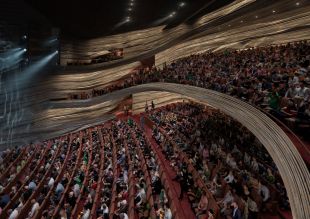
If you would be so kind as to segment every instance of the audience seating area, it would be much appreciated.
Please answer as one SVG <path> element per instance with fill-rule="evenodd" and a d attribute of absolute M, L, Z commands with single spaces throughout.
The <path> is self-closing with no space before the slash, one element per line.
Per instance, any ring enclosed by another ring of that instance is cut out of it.
<path fill-rule="evenodd" d="M 226 51 L 215 53 L 206 53 L 194 55 L 180 59 L 168 65 L 161 69 L 154 67 L 151 69 L 143 69 L 131 75 L 123 81 L 101 89 L 95 89 L 88 93 L 75 94 L 71 94 L 69 98 L 82 99 L 96 97 L 113 91 L 140 84 L 155 82 L 166 82 L 187 84 L 207 88 L 228 94 L 237 97 L 254 105 L 270 113 L 278 118 L 291 128 L 303 135 L 306 139 L 309 135 L 310 125 L 310 84 L 309 57 L 310 46 L 309 41 L 302 41 L 279 45 L 275 45 L 263 47 L 251 48 L 239 51 Z"/>
<path fill-rule="evenodd" d="M 193 102 L 175 103 L 156 109 L 152 100 L 151 110 L 146 104 L 146 112 L 136 115 L 129 114 L 127 109 L 115 119 L 99 125 L 52 139 L 10 149 L 0 152 L 0 219 L 57 219 L 77 218 L 86 219 L 186 219 L 265 219 L 292 219 L 289 201 L 278 169 L 266 150 L 256 137 L 238 122 L 216 109 Z M 310 101 L 309 40 L 281 45 L 254 48 L 238 51 L 228 51 L 198 54 L 180 59 L 160 69 L 156 67 L 138 70 L 135 74 L 103 89 L 96 89 L 89 93 L 71 94 L 70 99 L 81 99 L 90 98 L 135 85 L 153 82 L 181 83 L 211 89 L 237 97 L 265 111 L 268 115 L 279 119 L 306 139 L 310 133 Z"/>
<path fill-rule="evenodd" d="M 285 188 L 275 165 L 265 149 L 252 134 L 236 121 L 215 109 L 191 102 L 186 102 L 169 105 L 137 115 L 121 115 L 116 119 L 103 124 L 61 137 L 22 147 L 18 147 L 1 152 L 0 218 L 21 219 L 59 218 L 106 219 L 122 218 L 143 219 L 149 218 L 170 219 L 198 218 L 202 219 L 223 218 L 230 219 L 237 208 L 244 219 L 262 218 L 266 219 L 281 218 L 292 218 Z"/>

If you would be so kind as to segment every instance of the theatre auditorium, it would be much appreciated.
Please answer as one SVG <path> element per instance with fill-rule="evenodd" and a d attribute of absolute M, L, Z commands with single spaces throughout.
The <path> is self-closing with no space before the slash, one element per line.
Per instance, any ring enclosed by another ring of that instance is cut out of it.
<path fill-rule="evenodd" d="M 310 0 L 63 0 L 0 0 L 0 219 L 310 219 Z"/>

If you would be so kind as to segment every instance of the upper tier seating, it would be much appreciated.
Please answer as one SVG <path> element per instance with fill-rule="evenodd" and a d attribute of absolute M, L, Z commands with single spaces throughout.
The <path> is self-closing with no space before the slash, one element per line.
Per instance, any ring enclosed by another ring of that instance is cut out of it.
<path fill-rule="evenodd" d="M 281 45 L 253 48 L 240 51 L 227 51 L 216 53 L 206 53 L 194 55 L 180 59 L 166 66 L 162 70 L 155 68 L 142 70 L 132 75 L 115 85 L 103 88 L 97 88 L 89 92 L 84 92 L 80 94 L 71 94 L 70 99 L 84 99 L 99 96 L 113 91 L 140 84 L 154 82 L 167 82 L 187 84 L 206 88 L 232 95 L 270 112 L 307 138 L 310 128 L 310 73 L 309 68 L 310 52 L 310 45 L 309 40 Z"/>

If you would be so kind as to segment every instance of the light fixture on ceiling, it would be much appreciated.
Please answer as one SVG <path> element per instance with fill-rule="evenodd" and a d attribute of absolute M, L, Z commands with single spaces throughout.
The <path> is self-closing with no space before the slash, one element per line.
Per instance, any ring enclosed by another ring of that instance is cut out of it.
<path fill-rule="evenodd" d="M 180 7 L 184 7 L 185 6 L 185 2 L 180 2 L 179 5 Z"/>
<path fill-rule="evenodd" d="M 298 2 L 296 2 L 296 6 L 299 6 L 301 4 Z"/>
<path fill-rule="evenodd" d="M 132 11 L 132 8 L 128 8 L 128 11 Z"/>
<path fill-rule="evenodd" d="M 25 48 L 22 50 L 25 52 L 28 50 Z"/>
<path fill-rule="evenodd" d="M 131 18 L 130 20 L 130 17 L 127 17 L 125 21 L 128 22 L 130 22 Z"/>
<path fill-rule="evenodd" d="M 276 13 L 275 9 L 274 11 L 273 9 L 272 13 Z"/>
<path fill-rule="evenodd" d="M 241 20 L 240 23 L 243 23 L 243 20 Z"/>
<path fill-rule="evenodd" d="M 228 28 L 229 27 L 232 25 L 228 24 Z"/>
<path fill-rule="evenodd" d="M 133 6 L 135 4 L 132 2 L 131 1 L 130 6 Z"/>
<path fill-rule="evenodd" d="M 255 18 L 257 19 L 258 17 L 256 14 Z"/>
<path fill-rule="evenodd" d="M 169 17 L 173 17 L 176 13 L 174 10 L 169 16 Z"/>

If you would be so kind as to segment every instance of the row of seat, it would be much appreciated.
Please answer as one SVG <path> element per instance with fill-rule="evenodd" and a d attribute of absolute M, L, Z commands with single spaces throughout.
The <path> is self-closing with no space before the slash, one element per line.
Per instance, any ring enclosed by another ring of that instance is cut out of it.
<path fill-rule="evenodd" d="M 241 153 L 245 154 L 246 153 L 252 156 L 253 157 L 255 157 L 259 164 L 263 165 L 266 169 L 268 168 L 273 170 L 276 168 L 275 167 L 270 165 L 266 160 L 263 160 L 247 148 L 239 147 L 238 146 L 238 151 L 239 149 Z M 263 176 L 259 174 L 255 174 L 256 179 L 257 178 L 265 184 L 267 185 L 270 190 L 273 201 L 278 194 L 279 196 L 280 191 L 276 188 L 274 184 L 269 183 Z M 189 143 L 184 134 L 176 130 L 177 134 L 184 142 Z M 188 115 L 181 114 L 183 113 L 177 110 L 172 111 L 179 116 L 179 119 L 186 118 L 187 116 Z M 278 171 L 273 171 L 274 176 L 275 176 L 277 181 L 283 183 L 280 175 Z M 211 108 L 207 108 L 207 111 L 217 114 L 221 114 L 220 112 Z M 214 175 L 218 170 L 217 166 L 215 166 L 215 168 L 210 171 L 214 174 L 211 174 L 211 178 L 215 176 Z M 221 149 L 226 153 L 230 153 L 230 151 L 224 148 L 225 149 Z M 251 180 L 255 180 L 253 176 Z M 174 128 L 173 127 L 172 128 L 170 124 L 170 129 Z M 175 104 L 172 105 L 176 106 Z M 165 131 L 164 129 L 161 130 Z"/>
<path fill-rule="evenodd" d="M 211 192 L 208 189 L 207 185 L 193 165 L 187 156 L 187 154 L 180 149 L 178 145 L 175 142 L 167 133 L 162 127 L 159 127 L 160 131 L 173 147 L 174 154 L 181 162 L 186 164 L 188 173 L 192 175 L 194 182 L 195 185 L 200 188 L 201 191 L 205 191 L 207 195 L 209 202 L 209 204 L 208 209 L 212 209 L 214 212 L 214 219 L 215 217 L 216 219 L 219 214 L 219 207 Z M 164 148 L 164 143 L 163 141 L 160 145 L 163 150 Z"/>
<path fill-rule="evenodd" d="M 161 126 L 160 130 L 169 141 L 173 145 L 175 153 L 179 154 L 180 158 L 188 164 L 189 169 L 193 170 L 192 174 L 196 179 L 195 175 L 199 175 L 187 157 L 186 153 L 179 149 L 178 145 L 175 141 L 176 139 L 180 139 L 188 145 L 192 145 L 194 143 L 189 141 L 185 135 L 178 130 L 177 126 L 173 126 L 167 122 L 161 122 L 160 126 L 161 125 L 170 130 L 173 130 L 172 135 L 167 134 L 165 129 Z M 276 200 L 280 194 L 279 193 L 273 184 L 268 183 L 262 176 L 254 175 L 259 177 L 260 181 L 269 187 L 271 197 L 269 201 L 268 200 L 269 210 L 276 212 L 277 208 L 277 202 Z M 224 169 L 231 169 L 226 163 L 220 162 L 211 167 L 209 162 L 209 168 L 211 171 L 211 175 L 210 179 L 214 178 L 216 174 Z M 260 209 L 262 202 L 262 197 L 258 194 L 257 189 L 253 189 L 251 194 Z M 176 114 L 179 121 L 182 121 L 184 118 L 186 121 L 189 115 L 182 115 L 179 110 L 172 110 L 172 112 Z M 223 178 L 221 181 L 221 186 L 225 195 L 230 188 Z M 238 196 L 234 195 L 235 199 L 241 208 L 244 208 L 244 203 Z M 211 194 L 211 199 L 214 204 L 213 208 L 219 209 L 219 207 L 216 208 L 217 203 L 215 202 L 219 200 Z M 251 176 L 250 182 L 253 184 L 257 184 L 257 180 Z M 232 152 L 224 149 L 225 154 Z M 161 119 L 164 113 L 165 115 L 164 109 L 161 114 Z M 244 150 L 241 148 L 240 149 L 244 155 Z M 201 179 L 200 181 L 203 183 L 206 181 Z M 209 185 L 204 188 L 208 189 Z M 191 161 L 193 158 L 191 156 Z M 175 107 L 171 107 L 172 109 Z M 210 196 L 209 199 L 210 201 Z"/>
<path fill-rule="evenodd" d="M 150 216 L 152 218 L 156 218 L 156 211 L 154 206 L 155 202 L 154 199 L 156 199 L 155 194 L 153 198 L 153 196 L 152 185 L 150 173 L 147 166 L 145 154 L 142 152 L 142 148 L 144 145 L 143 146 L 140 144 L 141 142 L 138 138 L 135 131 L 130 127 L 128 125 L 129 131 L 130 129 L 130 134 L 133 139 L 135 145 L 134 149 L 136 150 L 136 154 L 138 155 L 140 163 L 140 167 L 143 172 L 144 178 L 146 182 L 147 187 L 146 194 L 146 200 L 149 205 L 150 209 L 149 213 L 148 211 L 148 216 Z"/>

